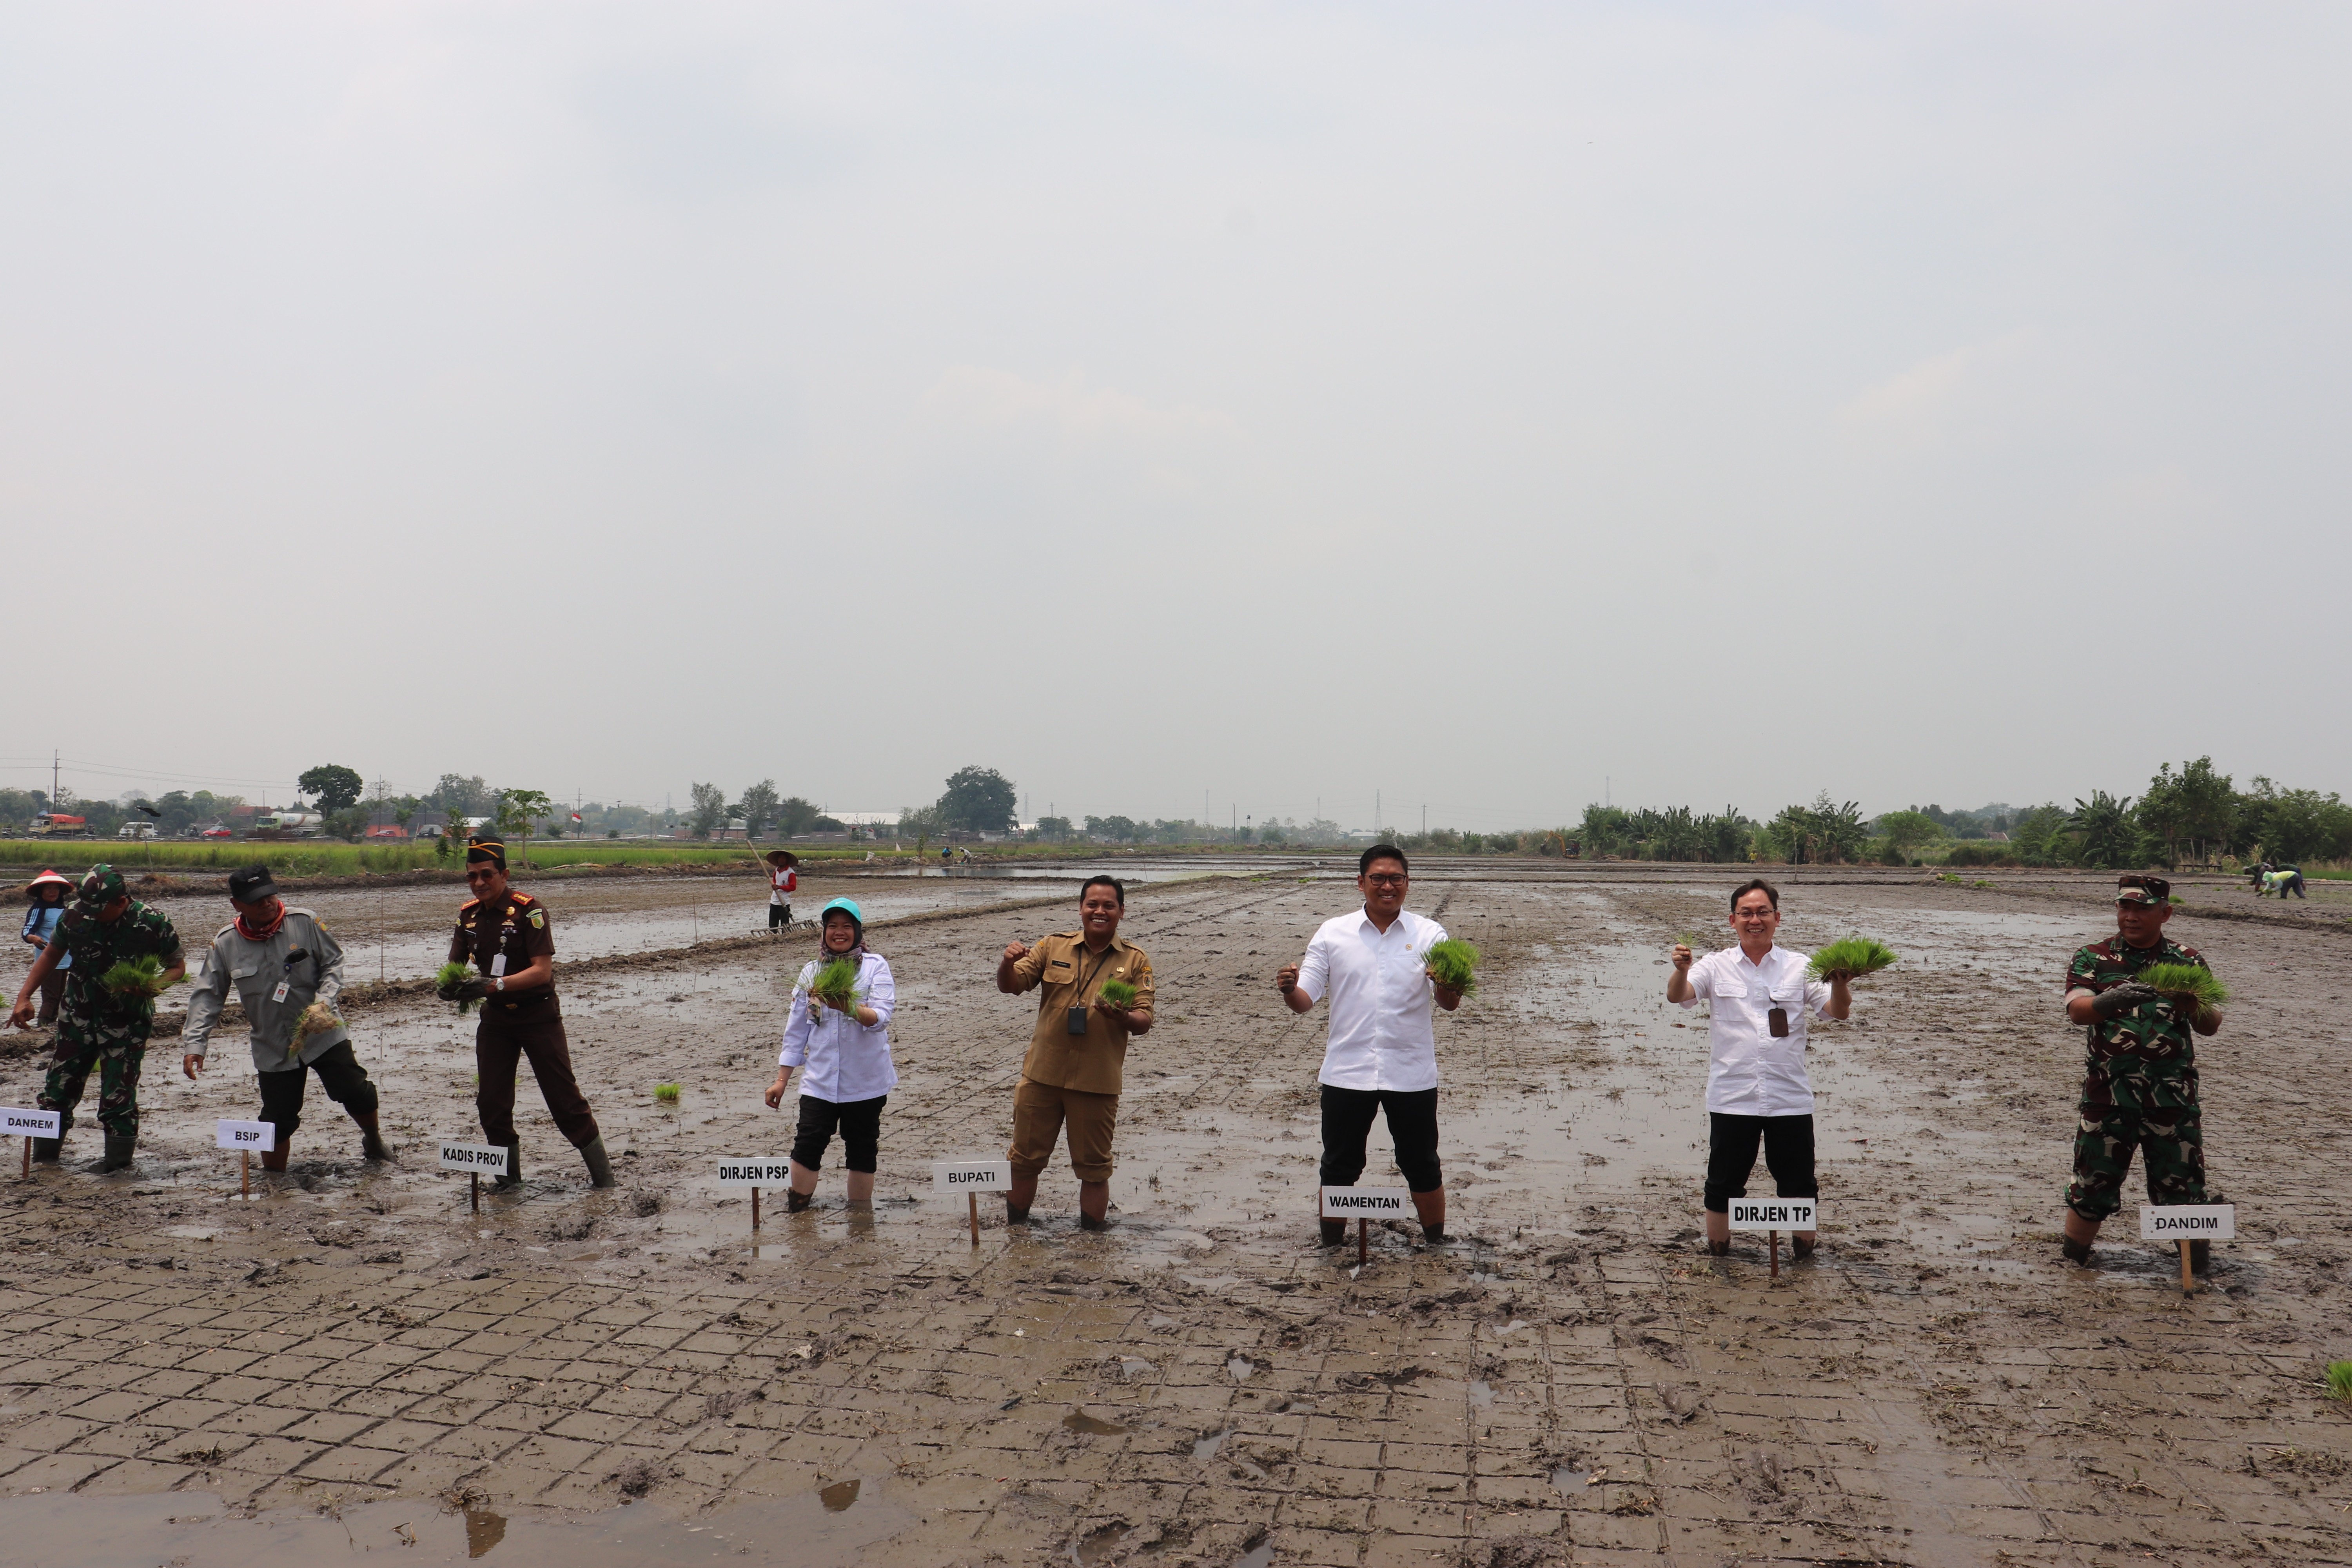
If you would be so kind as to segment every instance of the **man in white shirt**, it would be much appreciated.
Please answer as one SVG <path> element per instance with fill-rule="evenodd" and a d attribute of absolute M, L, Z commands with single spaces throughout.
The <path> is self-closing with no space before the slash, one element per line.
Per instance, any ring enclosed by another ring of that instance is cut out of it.
<path fill-rule="evenodd" d="M 789 929 L 792 924 L 791 897 L 797 888 L 796 856 L 788 850 L 773 849 L 763 856 L 771 883 L 768 929 L 772 934 Z"/>
<path fill-rule="evenodd" d="M 1710 1122 L 1710 1147 L 1704 1201 L 1708 1251 L 1718 1257 L 1728 1253 L 1728 1202 L 1745 1196 L 1760 1140 L 1780 1197 L 1817 1197 L 1811 1094 L 1805 1065 L 1807 1014 L 1843 1020 L 1852 1009 L 1848 974 L 1833 973 L 1825 982 L 1809 978 L 1807 956 L 1774 945 L 1780 917 L 1777 889 L 1759 877 L 1733 891 L 1729 920 L 1739 944 L 1696 960 L 1686 943 L 1675 946 L 1667 999 L 1687 1009 L 1703 998 L 1711 1001 L 1711 1060 L 1706 1100 Z M 1794 1256 L 1811 1255 L 1817 1233 L 1801 1231 L 1794 1236 Z"/>
<path fill-rule="evenodd" d="M 1453 1012 L 1462 994 L 1438 984 L 1427 969 L 1425 954 L 1447 934 L 1436 922 L 1403 910 L 1410 874 L 1403 851 L 1384 843 L 1367 849 L 1359 859 L 1363 908 L 1324 922 L 1309 943 L 1304 961 L 1277 971 L 1276 986 L 1293 1013 L 1307 1013 L 1328 990 L 1331 1004 L 1327 1049 L 1319 1076 L 1323 1146 L 1318 1180 L 1323 1186 L 1351 1186 L 1364 1169 L 1370 1128 L 1376 1111 L 1386 1115 L 1398 1167 L 1404 1174 L 1428 1243 L 1444 1243 L 1445 1206 L 1439 1158 L 1436 1106 L 1439 1078 L 1434 1051 L 1433 1004 Z M 1345 1220 L 1321 1220 L 1319 1239 L 1327 1247 L 1345 1241 Z"/>

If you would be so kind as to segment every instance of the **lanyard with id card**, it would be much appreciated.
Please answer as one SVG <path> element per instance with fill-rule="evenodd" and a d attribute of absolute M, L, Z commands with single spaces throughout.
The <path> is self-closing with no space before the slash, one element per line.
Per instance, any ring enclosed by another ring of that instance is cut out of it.
<path fill-rule="evenodd" d="M 1082 1004 L 1066 1009 L 1066 1026 L 1067 1034 L 1073 1037 L 1085 1037 L 1089 1031 L 1090 1005 Z M 1078 971 L 1077 994 L 1083 997 L 1088 978 L 1081 958 L 1076 966 Z M 1107 946 L 1095 966 L 1094 973 L 1097 975 L 1114 949 Z M 1085 949 L 1082 942 L 1078 950 L 1082 955 Z"/>

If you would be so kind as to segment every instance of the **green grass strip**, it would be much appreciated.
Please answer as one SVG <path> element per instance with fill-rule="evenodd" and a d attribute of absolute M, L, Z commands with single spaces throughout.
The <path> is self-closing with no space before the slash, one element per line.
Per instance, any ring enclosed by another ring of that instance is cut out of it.
<path fill-rule="evenodd" d="M 1478 948 L 1467 942 L 1450 938 L 1432 945 L 1425 955 L 1427 967 L 1438 984 L 1466 997 L 1474 994 L 1475 987 L 1475 969 L 1481 957 Z"/>

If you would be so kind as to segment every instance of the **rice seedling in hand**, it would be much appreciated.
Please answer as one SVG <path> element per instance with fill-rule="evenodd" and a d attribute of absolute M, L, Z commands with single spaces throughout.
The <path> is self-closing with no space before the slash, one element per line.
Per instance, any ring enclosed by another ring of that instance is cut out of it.
<path fill-rule="evenodd" d="M 1812 978 L 1824 979 L 1842 973 L 1853 980 L 1874 973 L 1897 963 L 1899 956 L 1890 948 L 1874 939 L 1853 936 L 1829 943 L 1811 956 L 1807 971 Z"/>
<path fill-rule="evenodd" d="M 2226 987 L 2208 968 L 2194 964 L 2162 963 L 2147 966 L 2136 977 L 2137 983 L 2156 990 L 2183 1010 L 2191 1010 L 2200 1017 L 2213 1011 L 2229 999 Z"/>
<path fill-rule="evenodd" d="M 824 1004 L 846 1008 L 854 1005 L 860 966 L 845 957 L 827 963 L 810 982 L 809 993 L 812 997 Z"/>
<path fill-rule="evenodd" d="M 447 992 L 462 985 L 476 976 L 476 971 L 469 963 L 453 961 L 441 966 L 436 976 L 436 991 Z M 478 999 L 452 998 L 456 1003 L 457 1012 L 461 1016 L 470 1012 L 478 1005 Z"/>
<path fill-rule="evenodd" d="M 681 1087 L 674 1083 L 656 1084 L 653 1093 L 655 1098 L 658 1102 L 673 1104 L 678 1102 L 681 1097 Z"/>
<path fill-rule="evenodd" d="M 1686 930 L 1678 932 L 1677 941 L 1678 944 L 1691 949 L 1695 954 L 1703 955 L 1710 950 L 1706 945 L 1705 937 L 1698 931 Z"/>
<path fill-rule="evenodd" d="M 1108 1006 L 1123 1010 L 1132 1007 L 1139 994 L 1134 985 L 1118 979 L 1108 979 L 1103 982 L 1098 994 L 1099 1000 Z"/>
<path fill-rule="evenodd" d="M 2328 1396 L 2338 1400 L 2352 1401 L 2352 1361 L 2336 1361 L 2329 1363 L 2326 1371 L 2325 1384 Z"/>
<path fill-rule="evenodd" d="M 152 999 L 175 982 L 166 982 L 163 978 L 164 969 L 159 958 L 150 953 L 135 959 L 118 961 L 101 974 L 100 984 L 104 989 L 121 998 Z"/>
<path fill-rule="evenodd" d="M 298 1047 L 314 1037 L 330 1031 L 341 1026 L 342 1021 L 326 1003 L 315 1000 L 304 1011 L 297 1022 L 295 1034 Z"/>
<path fill-rule="evenodd" d="M 1466 998 L 1475 990 L 1475 968 L 1480 958 L 1479 950 L 1465 941 L 1450 938 L 1432 945 L 1425 956 L 1427 970 L 1436 984 Z"/>

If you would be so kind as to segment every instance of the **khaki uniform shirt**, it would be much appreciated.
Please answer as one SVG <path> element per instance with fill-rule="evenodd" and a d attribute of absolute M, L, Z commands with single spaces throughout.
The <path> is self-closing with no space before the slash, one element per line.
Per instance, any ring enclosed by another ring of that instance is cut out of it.
<path fill-rule="evenodd" d="M 1155 1002 L 1150 961 L 1140 948 L 1115 936 L 1107 951 L 1098 954 L 1087 949 L 1082 930 L 1045 935 L 1013 968 L 1018 991 L 1042 987 L 1039 1018 L 1023 1065 L 1023 1076 L 1034 1082 L 1090 1093 L 1120 1094 L 1129 1032 L 1092 1008 L 1104 980 L 1116 978 L 1134 986 L 1138 994 L 1130 1010 L 1151 1011 Z M 1066 1030 L 1067 1009 L 1082 1005 L 1089 1008 L 1087 1034 L 1076 1037 Z"/>

